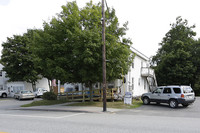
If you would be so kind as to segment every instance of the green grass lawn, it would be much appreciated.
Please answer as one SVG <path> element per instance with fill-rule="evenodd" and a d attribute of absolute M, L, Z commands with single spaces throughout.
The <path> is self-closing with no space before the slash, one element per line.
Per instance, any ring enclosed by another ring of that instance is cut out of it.
<path fill-rule="evenodd" d="M 130 105 L 124 104 L 124 101 L 119 101 L 109 102 L 108 100 L 107 104 L 107 108 L 111 108 L 124 109 L 131 109 L 139 107 L 142 105 L 142 101 L 140 100 L 133 100 L 132 105 Z M 45 106 L 59 104 L 66 103 L 69 101 L 63 100 L 42 100 L 38 101 L 35 101 L 29 104 L 22 105 L 21 107 L 25 107 L 38 106 Z M 99 102 L 95 101 L 96 102 L 81 102 L 73 103 L 65 106 L 84 106 L 99 107 L 103 107 L 103 102 Z"/>
<path fill-rule="evenodd" d="M 124 109 L 130 109 L 139 107 L 143 104 L 141 100 L 133 100 L 132 105 L 130 105 L 124 104 L 124 101 L 117 101 L 111 102 L 107 102 L 107 108 L 111 108 Z M 88 106 L 99 107 L 103 107 L 103 102 L 84 102 L 80 103 L 75 103 L 67 105 L 65 106 Z"/>

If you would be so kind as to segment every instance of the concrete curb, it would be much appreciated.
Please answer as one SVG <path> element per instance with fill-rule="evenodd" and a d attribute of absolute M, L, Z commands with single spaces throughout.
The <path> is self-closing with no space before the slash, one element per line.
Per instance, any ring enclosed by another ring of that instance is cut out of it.
<path fill-rule="evenodd" d="M 25 107 L 15 108 L 11 110 L 17 110 L 32 111 L 45 111 L 60 112 L 69 112 L 84 113 L 99 113 L 97 114 L 106 113 L 115 113 L 121 110 L 122 109 L 114 109 L 110 108 L 106 110 L 108 111 L 104 112 L 102 111 L 104 110 L 99 107 L 83 107 L 75 106 L 71 107 L 69 106 L 66 108 L 65 108 L 62 106 L 36 106 L 34 107 Z"/>

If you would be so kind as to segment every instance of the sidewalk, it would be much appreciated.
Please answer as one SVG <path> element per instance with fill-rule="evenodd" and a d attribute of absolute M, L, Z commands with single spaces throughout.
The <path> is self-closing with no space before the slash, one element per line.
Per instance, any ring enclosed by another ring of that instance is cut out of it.
<path fill-rule="evenodd" d="M 40 111 L 49 111 L 64 112 L 73 112 L 88 113 L 114 113 L 119 111 L 123 109 L 121 109 L 107 108 L 107 111 L 105 112 L 103 112 L 103 107 L 97 107 L 81 106 L 65 106 L 70 104 L 72 103 L 65 103 L 63 104 L 52 105 L 46 106 L 41 106 L 25 107 L 20 107 L 13 110 L 25 110 Z"/>

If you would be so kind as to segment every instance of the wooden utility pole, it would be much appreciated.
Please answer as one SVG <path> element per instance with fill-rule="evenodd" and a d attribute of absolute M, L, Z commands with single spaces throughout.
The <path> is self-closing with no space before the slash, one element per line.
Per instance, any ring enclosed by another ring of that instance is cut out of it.
<path fill-rule="evenodd" d="M 107 111 L 106 104 L 106 53 L 105 38 L 105 19 L 104 4 L 104 0 L 102 0 L 102 44 L 103 42 L 102 51 L 102 59 L 103 73 L 103 112 L 106 112 Z"/>

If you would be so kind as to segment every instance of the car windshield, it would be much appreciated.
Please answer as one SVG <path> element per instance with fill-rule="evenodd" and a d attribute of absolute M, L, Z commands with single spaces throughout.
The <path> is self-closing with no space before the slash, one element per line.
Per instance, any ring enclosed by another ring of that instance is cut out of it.
<path fill-rule="evenodd" d="M 190 86 L 187 86 L 183 87 L 183 92 L 186 93 L 192 93 L 193 91 L 193 90 Z"/>

